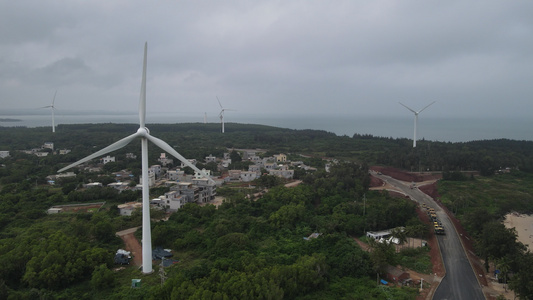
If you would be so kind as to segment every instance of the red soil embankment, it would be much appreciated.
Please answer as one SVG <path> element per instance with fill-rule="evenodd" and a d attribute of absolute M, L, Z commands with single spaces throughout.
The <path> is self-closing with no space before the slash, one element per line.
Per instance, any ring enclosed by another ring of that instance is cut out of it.
<path fill-rule="evenodd" d="M 396 168 L 379 166 L 371 166 L 370 169 L 377 172 L 380 172 L 385 175 L 390 176 L 396 179 L 408 182 L 420 182 L 430 180 L 436 180 L 442 177 L 442 173 L 420 172 L 407 172 Z"/>

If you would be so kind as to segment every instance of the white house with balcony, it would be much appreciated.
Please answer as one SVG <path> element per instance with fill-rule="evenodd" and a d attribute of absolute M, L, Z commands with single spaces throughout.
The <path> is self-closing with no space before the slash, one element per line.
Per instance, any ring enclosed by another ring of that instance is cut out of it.
<path fill-rule="evenodd" d="M 161 205 L 165 208 L 170 212 L 174 212 L 180 209 L 181 207 L 187 203 L 187 199 L 185 195 L 181 195 L 179 191 L 171 191 L 166 193 L 165 194 L 165 195 L 160 197 L 161 201 Z"/>

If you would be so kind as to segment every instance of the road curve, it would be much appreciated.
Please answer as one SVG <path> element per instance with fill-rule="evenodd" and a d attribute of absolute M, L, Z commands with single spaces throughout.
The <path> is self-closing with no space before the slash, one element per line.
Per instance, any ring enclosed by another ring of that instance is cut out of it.
<path fill-rule="evenodd" d="M 430 207 L 435 209 L 437 216 L 441 222 L 445 231 L 446 235 L 438 236 L 439 246 L 446 271 L 446 275 L 441 282 L 434 294 L 433 299 L 443 300 L 448 299 L 470 300 L 485 299 L 483 292 L 468 259 L 454 226 L 446 213 L 427 195 L 416 188 L 411 189 L 408 183 L 400 181 L 385 175 L 379 175 L 372 171 L 372 175 L 393 186 L 395 190 L 405 194 L 420 204 L 424 203 Z"/>

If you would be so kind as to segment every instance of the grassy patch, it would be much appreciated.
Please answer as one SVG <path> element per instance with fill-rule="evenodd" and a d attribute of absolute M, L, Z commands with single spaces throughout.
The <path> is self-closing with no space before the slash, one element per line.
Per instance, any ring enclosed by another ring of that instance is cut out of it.
<path fill-rule="evenodd" d="M 402 266 L 410 269 L 415 271 L 419 273 L 430 274 L 432 271 L 432 265 L 431 260 L 429 254 L 429 247 L 422 247 L 420 248 L 406 248 L 401 250 L 397 255 L 397 262 Z"/>

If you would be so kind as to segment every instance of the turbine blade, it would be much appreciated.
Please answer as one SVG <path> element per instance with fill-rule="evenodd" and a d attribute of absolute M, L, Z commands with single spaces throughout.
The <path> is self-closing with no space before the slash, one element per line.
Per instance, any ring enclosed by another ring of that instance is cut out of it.
<path fill-rule="evenodd" d="M 417 112 L 407 106 L 400 102 L 398 103 L 400 104 L 412 112 L 416 114 L 417 114 Z"/>
<path fill-rule="evenodd" d="M 186 165 L 190 167 L 197 172 L 201 174 L 201 175 L 209 180 L 214 183 L 214 182 L 206 173 L 199 169 L 184 157 L 181 155 L 169 145 L 167 143 L 160 139 L 150 135 L 146 135 L 146 138 L 163 150 L 174 156 Z"/>
<path fill-rule="evenodd" d="M 51 107 L 53 108 L 54 106 L 56 96 L 57 92 L 57 89 L 54 94 L 54 95 Z"/>
<path fill-rule="evenodd" d="M 426 106 L 417 113 L 420 113 L 421 112 L 436 102 L 437 101 L 433 101 L 433 102 Z"/>
<path fill-rule="evenodd" d="M 119 149 L 125 146 L 137 137 L 140 135 L 137 133 L 135 133 L 118 141 L 92 154 L 82 159 L 63 168 L 58 171 L 59 173 L 64 171 L 73 167 L 81 164 L 92 159 L 108 153 Z"/>
<path fill-rule="evenodd" d="M 146 79 L 147 57 L 147 42 L 145 42 L 144 53 L 142 78 L 140 95 L 139 108 L 139 123 L 141 128 L 145 127 L 146 105 Z"/>
<path fill-rule="evenodd" d="M 217 95 L 216 97 L 218 102 L 221 109 L 223 110 L 223 106 L 222 106 L 220 101 L 219 100 Z"/>

